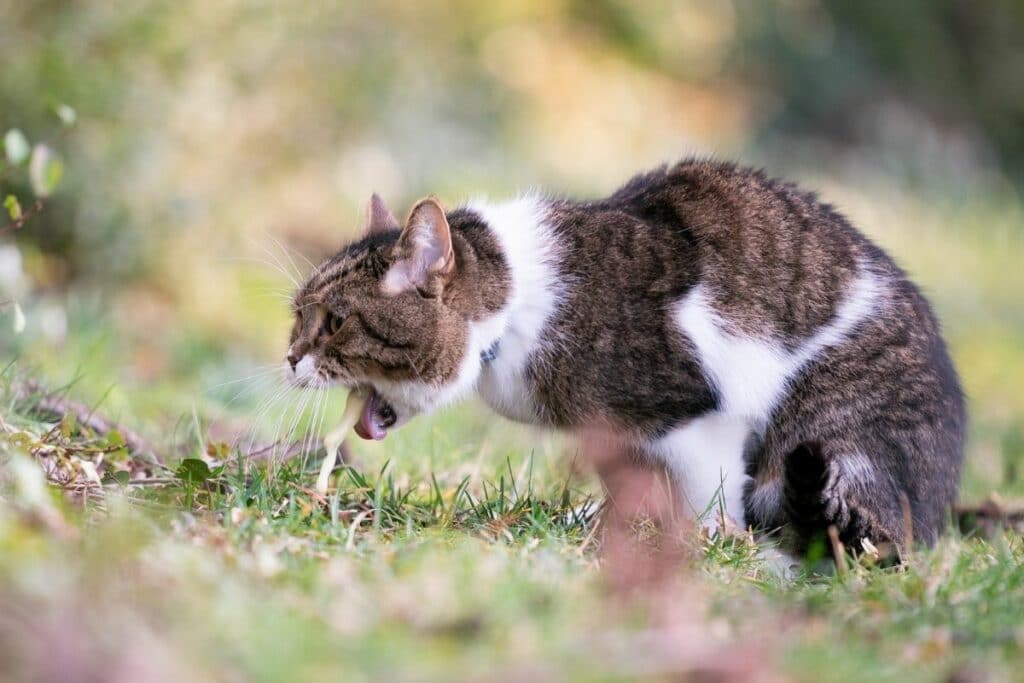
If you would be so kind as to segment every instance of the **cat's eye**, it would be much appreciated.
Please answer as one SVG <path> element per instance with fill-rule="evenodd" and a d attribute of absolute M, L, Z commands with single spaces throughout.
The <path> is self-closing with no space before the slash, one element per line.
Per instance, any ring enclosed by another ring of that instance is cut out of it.
<path fill-rule="evenodd" d="M 344 321 L 341 317 L 333 314 L 328 314 L 325 323 L 325 327 L 329 334 L 333 336 L 340 330 Z"/>

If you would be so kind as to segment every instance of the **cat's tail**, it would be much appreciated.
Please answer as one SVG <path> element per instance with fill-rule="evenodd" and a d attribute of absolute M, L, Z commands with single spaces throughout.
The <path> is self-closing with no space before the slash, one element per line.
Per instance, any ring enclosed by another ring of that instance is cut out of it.
<path fill-rule="evenodd" d="M 843 480 L 842 472 L 835 460 L 830 457 L 821 443 L 812 441 L 801 444 L 785 458 L 783 489 L 783 509 L 786 517 L 791 546 L 802 555 L 815 543 L 828 543 L 828 529 L 835 526 L 838 539 L 848 548 L 861 551 L 863 538 L 877 545 L 901 542 L 891 525 L 880 524 L 878 513 L 860 502 L 860 497 Z"/>
<path fill-rule="evenodd" d="M 802 554 L 806 553 L 811 544 L 823 541 L 828 525 L 826 518 L 825 491 L 828 480 L 828 467 L 819 442 L 810 442 L 801 444 L 785 458 L 784 465 L 783 494 L 783 508 L 794 549 Z"/>

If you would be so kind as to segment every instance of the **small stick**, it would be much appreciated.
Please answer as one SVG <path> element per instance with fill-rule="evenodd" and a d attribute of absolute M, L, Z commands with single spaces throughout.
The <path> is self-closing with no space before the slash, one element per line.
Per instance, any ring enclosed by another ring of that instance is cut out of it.
<path fill-rule="evenodd" d="M 846 575 L 847 568 L 844 544 L 840 540 L 836 525 L 829 525 L 827 531 L 833 553 L 834 560 L 836 564 L 839 575 Z"/>
<path fill-rule="evenodd" d="M 603 526 L 605 514 L 597 514 L 593 519 L 593 525 L 591 529 L 587 534 L 582 544 L 577 549 L 577 554 L 582 556 L 587 548 L 597 535 Z M 599 513 L 603 513 L 603 510 L 598 510 Z M 603 508 L 603 504 L 599 507 Z"/>
<path fill-rule="evenodd" d="M 914 541 L 912 513 L 908 496 L 903 490 L 899 494 L 903 520 L 904 534 L 904 552 L 908 558 L 912 551 Z"/>
<path fill-rule="evenodd" d="M 2 228 L 0 228 L 0 234 L 17 231 L 23 227 L 25 223 L 44 208 L 44 203 L 42 199 L 37 199 L 31 207 L 23 212 L 21 216 L 17 219 L 12 221 Z"/>
<path fill-rule="evenodd" d="M 159 452 L 143 437 L 137 433 L 113 422 L 98 414 L 86 404 L 61 396 L 45 392 L 37 382 L 31 380 L 23 383 L 19 393 L 29 398 L 34 394 L 42 394 L 41 398 L 35 402 L 35 408 L 43 412 L 59 417 L 69 413 L 74 414 L 78 423 L 101 435 L 105 435 L 115 430 L 120 433 L 128 450 L 134 453 L 147 453 L 161 461 Z"/>

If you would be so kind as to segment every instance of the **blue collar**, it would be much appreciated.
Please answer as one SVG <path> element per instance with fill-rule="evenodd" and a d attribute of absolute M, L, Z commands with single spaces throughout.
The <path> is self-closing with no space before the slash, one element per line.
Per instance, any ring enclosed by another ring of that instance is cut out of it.
<path fill-rule="evenodd" d="M 491 345 L 490 347 L 480 352 L 480 357 L 482 365 L 486 365 L 494 361 L 497 357 L 500 344 L 500 339 L 496 339 Z"/>

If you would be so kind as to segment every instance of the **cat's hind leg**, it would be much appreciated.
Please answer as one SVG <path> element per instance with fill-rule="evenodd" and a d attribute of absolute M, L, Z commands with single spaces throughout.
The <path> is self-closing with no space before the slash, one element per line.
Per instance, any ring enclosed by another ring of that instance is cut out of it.
<path fill-rule="evenodd" d="M 878 472 L 870 459 L 854 450 L 813 441 L 802 443 L 789 453 L 784 462 L 782 506 L 787 523 L 784 535 L 786 544 L 803 555 L 814 542 L 827 542 L 828 527 L 835 527 L 839 539 L 847 548 L 860 552 L 865 538 L 875 546 L 894 544 L 900 548 L 905 540 L 902 494 L 889 478 Z"/>

